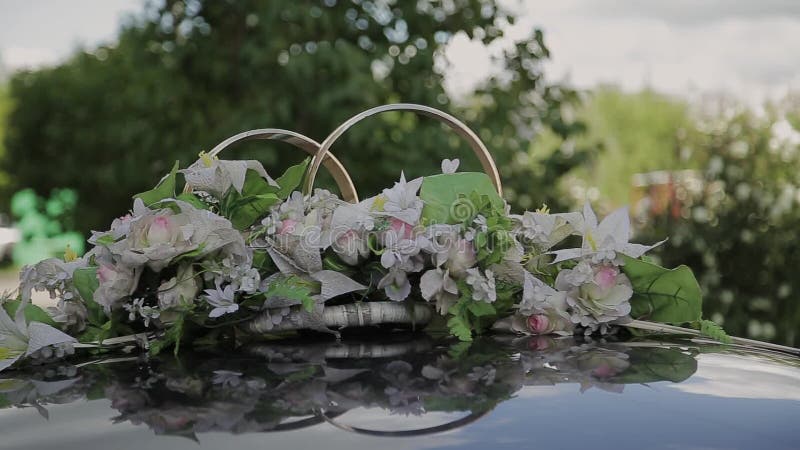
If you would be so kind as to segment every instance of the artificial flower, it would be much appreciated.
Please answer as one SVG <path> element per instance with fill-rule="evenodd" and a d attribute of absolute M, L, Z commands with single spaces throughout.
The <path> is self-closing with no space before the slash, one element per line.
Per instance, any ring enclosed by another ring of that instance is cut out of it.
<path fill-rule="evenodd" d="M 466 283 L 472 287 L 472 299 L 478 301 L 483 301 L 489 303 L 496 301 L 495 279 L 492 270 L 487 270 L 482 274 L 479 268 L 467 269 Z"/>
<path fill-rule="evenodd" d="M 232 186 L 240 194 L 243 188 L 247 171 L 251 170 L 255 172 L 272 186 L 277 187 L 277 183 L 269 176 L 260 162 L 253 160 L 222 160 L 215 158 L 204 157 L 201 153 L 201 158 L 189 167 L 180 171 L 185 177 L 187 183 L 197 190 L 203 191 L 222 199 Z"/>
<path fill-rule="evenodd" d="M 231 284 L 229 284 L 223 288 L 218 283 L 215 288 L 205 290 L 205 295 L 204 297 L 208 304 L 213 307 L 209 314 L 209 318 L 217 318 L 226 314 L 234 313 L 239 310 L 239 306 L 235 301 L 235 287 Z"/>
<path fill-rule="evenodd" d="M 587 331 L 593 331 L 603 324 L 627 318 L 631 310 L 630 299 L 633 293 L 630 281 L 618 268 L 609 264 L 592 265 L 587 261 L 582 261 L 573 269 L 566 269 L 560 272 L 556 280 L 556 288 L 567 292 L 566 302 L 570 306 L 572 322 L 587 328 Z M 581 272 L 580 277 L 574 277 L 574 272 Z M 587 279 L 586 275 L 587 271 L 591 271 L 591 277 Z"/>
<path fill-rule="evenodd" d="M 630 220 L 627 208 L 621 208 L 616 210 L 603 219 L 599 224 L 596 215 L 587 201 L 584 206 L 583 214 L 579 216 L 572 216 L 567 219 L 583 237 L 581 248 L 559 250 L 551 252 L 555 257 L 554 263 L 577 258 L 591 258 L 593 263 L 599 263 L 605 261 L 621 264 L 617 257 L 618 253 L 634 258 L 638 258 L 651 249 L 663 243 L 663 240 L 653 245 L 647 245 L 628 243 L 631 235 Z"/>
<path fill-rule="evenodd" d="M 28 323 L 25 317 L 24 311 L 29 304 L 25 299 L 18 305 L 13 319 L 9 316 L 4 304 L 0 304 L 0 371 L 4 370 L 23 357 L 33 357 L 47 347 L 58 347 L 57 352 L 64 353 L 71 353 L 72 349 L 71 344 L 78 340 L 44 323 L 35 321 Z"/>
<path fill-rule="evenodd" d="M 458 301 L 458 286 L 455 280 L 450 277 L 449 270 L 438 267 L 437 268 L 429 270 L 423 274 L 420 280 L 420 288 L 422 297 L 426 300 L 431 301 L 436 301 L 436 307 L 438 312 L 444 316 L 450 307 Z"/>

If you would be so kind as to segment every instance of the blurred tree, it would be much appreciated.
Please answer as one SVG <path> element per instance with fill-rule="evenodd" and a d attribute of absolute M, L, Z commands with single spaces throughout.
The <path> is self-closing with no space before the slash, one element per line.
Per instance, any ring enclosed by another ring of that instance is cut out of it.
<path fill-rule="evenodd" d="M 797 239 L 797 231 L 800 227 L 800 124 L 800 102 L 791 99 L 782 105 L 767 107 L 764 113 L 757 114 L 745 109 L 728 105 L 714 112 L 703 114 L 691 131 L 679 137 L 679 145 L 697 153 L 703 163 L 699 173 L 703 188 L 695 191 L 679 185 L 675 187 L 679 215 L 671 214 L 672 208 L 651 219 L 639 235 L 650 242 L 670 235 L 670 240 L 654 253 L 667 265 L 687 264 L 696 271 L 705 294 L 704 304 L 705 314 L 724 325 L 729 333 L 774 341 L 789 345 L 797 345 L 800 319 L 800 278 L 795 274 L 800 262 L 800 243 Z"/>
<path fill-rule="evenodd" d="M 495 153 L 512 202 L 525 192 L 530 204 L 546 201 L 560 205 L 553 193 L 554 180 L 580 161 L 582 153 L 550 151 L 540 178 L 534 177 L 539 161 L 520 161 L 535 136 L 547 129 L 566 140 L 582 130 L 582 124 L 570 121 L 564 112 L 577 98 L 575 92 L 544 82 L 540 62 L 549 56 L 540 30 L 510 48 L 497 60 L 498 73 L 483 83 L 475 94 L 459 104 L 449 97 L 442 85 L 446 63 L 443 57 L 444 46 L 458 32 L 488 44 L 502 37 L 502 29 L 515 18 L 492 0 L 417 1 L 311 0 L 233 1 L 168 0 L 158 5 L 149 4 L 143 13 L 124 26 L 115 45 L 77 54 L 61 66 L 13 76 L 10 92 L 17 106 L 11 113 L 3 168 L 13 174 L 10 189 L 31 186 L 43 193 L 57 186 L 73 186 L 80 196 L 78 229 L 104 228 L 129 207 L 131 194 L 151 187 L 177 158 L 186 164 L 224 138 L 244 130 L 267 127 L 290 128 L 320 140 L 351 115 L 370 107 L 389 102 L 413 102 L 440 107 L 468 120 Z M 402 167 L 412 176 L 436 173 L 442 157 L 461 156 L 466 169 L 479 168 L 455 137 L 427 120 L 401 114 L 375 118 L 349 132 L 336 148 L 363 195 L 374 193 L 397 178 Z M 263 143 L 243 146 L 234 157 L 257 157 L 273 172 L 299 157 L 287 151 L 263 152 Z"/>
<path fill-rule="evenodd" d="M 11 108 L 11 103 L 8 86 L 4 83 L 0 85 L 0 161 L 5 157 L 5 136 L 7 125 L 7 117 Z M 4 190 L 8 184 L 9 180 L 8 174 L 4 170 L 0 170 L 0 191 Z M 9 207 L 9 203 L 8 196 L 4 196 L 0 195 L 0 211 L 7 211 Z"/>
<path fill-rule="evenodd" d="M 592 162 L 575 170 L 573 174 L 598 190 L 599 197 L 611 207 L 618 207 L 630 203 L 631 181 L 635 174 L 644 172 L 693 168 L 697 166 L 689 150 L 680 146 L 680 137 L 692 127 L 688 104 L 684 101 L 648 90 L 634 93 L 626 93 L 614 88 L 601 88 L 592 92 L 577 116 L 586 123 L 588 131 L 580 142 L 597 143 L 601 149 Z"/>

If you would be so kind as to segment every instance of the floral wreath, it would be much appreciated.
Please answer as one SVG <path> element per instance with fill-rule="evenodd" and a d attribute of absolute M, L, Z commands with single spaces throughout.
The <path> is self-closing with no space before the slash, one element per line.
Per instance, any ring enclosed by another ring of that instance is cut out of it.
<path fill-rule="evenodd" d="M 0 371 L 20 360 L 44 361 L 72 354 L 77 347 L 98 350 L 138 345 L 153 354 L 188 343 L 280 337 L 310 331 L 335 334 L 348 327 L 443 327 L 463 342 L 490 330 L 532 335 L 610 334 L 621 327 L 709 336 L 725 342 L 732 340 L 715 323 L 701 319 L 701 289 L 688 266 L 665 270 L 642 256 L 656 245 L 631 244 L 628 210 L 620 208 L 599 221 L 588 202 L 582 212 L 550 213 L 546 207 L 513 215 L 503 198 L 499 174 L 486 147 L 467 126 L 446 113 L 421 105 L 391 104 L 364 111 L 341 125 L 320 144 L 298 133 L 276 129 L 251 130 L 228 139 L 184 169 L 176 165 L 152 190 L 135 195 L 131 213 L 113 221 L 109 231 L 91 233 L 92 250 L 80 258 L 68 248 L 63 259 L 49 259 L 22 269 L 17 295 L 5 295 L 0 308 Z M 374 197 L 360 201 L 348 174 L 329 149 L 345 131 L 364 118 L 386 111 L 412 111 L 442 121 L 468 141 L 483 165 L 485 173 L 457 172 L 459 160 L 443 160 L 441 174 L 407 180 L 401 171 L 400 180 Z M 273 179 L 258 160 L 220 160 L 216 154 L 231 145 L 252 138 L 287 142 L 314 156 Z M 333 174 L 342 196 L 312 186 L 321 164 Z M 48 291 L 58 305 L 45 310 L 31 303 L 31 291 Z"/>

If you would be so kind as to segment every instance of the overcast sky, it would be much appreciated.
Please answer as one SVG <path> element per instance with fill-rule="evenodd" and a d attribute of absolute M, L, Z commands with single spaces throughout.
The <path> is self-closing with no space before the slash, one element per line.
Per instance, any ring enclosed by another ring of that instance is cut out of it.
<path fill-rule="evenodd" d="M 800 0 L 668 0 L 654 1 L 632 0 L 523 0 L 520 5 L 514 0 L 505 0 L 524 11 L 524 17 L 508 35 L 522 37 L 534 26 L 542 27 L 554 58 L 547 66 L 548 78 L 568 81 L 578 87 L 591 87 L 601 83 L 611 83 L 632 90 L 648 87 L 674 94 L 689 96 L 710 92 L 727 92 L 749 102 L 778 97 L 791 89 L 800 90 Z M 55 63 L 65 57 L 78 45 L 90 46 L 112 39 L 123 17 L 140 9 L 143 0 L 0 0 L 0 58 L 7 70 Z M 452 44 L 449 54 L 454 66 L 448 81 L 452 90 L 467 90 L 479 77 L 491 71 L 487 53 L 459 36 Z"/>

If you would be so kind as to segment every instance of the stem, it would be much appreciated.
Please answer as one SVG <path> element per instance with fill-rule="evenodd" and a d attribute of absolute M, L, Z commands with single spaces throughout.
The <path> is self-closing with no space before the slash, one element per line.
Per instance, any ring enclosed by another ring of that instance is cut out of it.
<path fill-rule="evenodd" d="M 625 327 L 671 334 L 683 334 L 701 337 L 707 337 L 697 330 L 664 324 L 638 320 L 632 320 L 631 322 L 624 324 Z M 731 342 L 739 345 L 774 350 L 796 355 L 800 355 L 800 349 L 795 348 L 772 343 L 731 336 Z"/>

